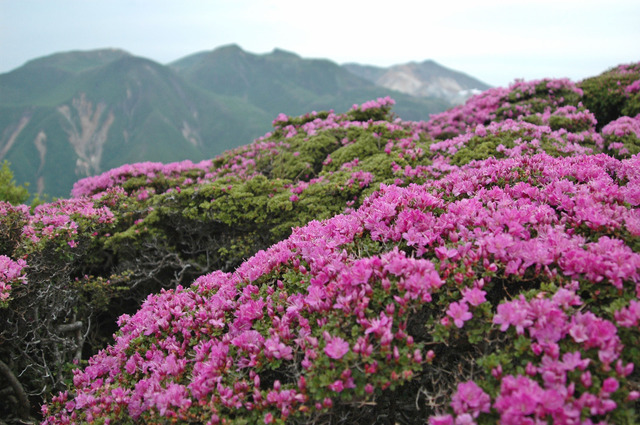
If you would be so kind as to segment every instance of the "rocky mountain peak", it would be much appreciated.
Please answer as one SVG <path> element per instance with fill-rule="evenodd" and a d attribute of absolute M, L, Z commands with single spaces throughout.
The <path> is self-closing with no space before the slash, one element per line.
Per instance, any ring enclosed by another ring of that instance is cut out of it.
<path fill-rule="evenodd" d="M 434 97 L 443 99 L 453 104 L 461 104 L 472 95 L 490 88 L 490 86 L 478 80 L 463 73 L 449 69 L 431 60 L 426 60 L 420 63 L 412 62 L 392 66 L 387 68 L 355 64 L 345 64 L 344 67 L 351 72 L 380 86 L 418 97 Z"/>

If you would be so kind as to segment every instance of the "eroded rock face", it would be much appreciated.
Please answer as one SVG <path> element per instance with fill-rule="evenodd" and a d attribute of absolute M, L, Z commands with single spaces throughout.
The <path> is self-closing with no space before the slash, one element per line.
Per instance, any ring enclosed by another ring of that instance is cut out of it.
<path fill-rule="evenodd" d="M 184 138 L 194 146 L 201 146 L 202 144 L 200 135 L 197 129 L 193 128 L 188 122 L 183 120 L 182 127 L 181 131 Z"/>
<path fill-rule="evenodd" d="M 451 76 L 441 75 L 434 75 L 426 77 L 421 71 L 417 64 L 407 64 L 392 67 L 379 78 L 376 82 L 378 85 L 414 96 L 443 98 L 452 103 L 457 104 L 464 103 L 465 100 L 475 94 L 474 88 L 462 83 Z"/>
<path fill-rule="evenodd" d="M 37 172 L 38 176 L 36 184 L 37 194 L 43 194 L 44 192 L 45 184 L 43 176 L 41 174 L 44 168 L 46 160 L 47 147 L 46 143 L 47 137 L 46 133 L 42 129 L 38 134 L 34 140 L 34 144 L 37 149 L 39 154 L 40 164 Z"/>
<path fill-rule="evenodd" d="M 0 160 L 4 158 L 7 154 L 14 144 L 19 135 L 29 122 L 31 118 L 31 114 L 27 112 L 21 117 L 19 121 L 15 126 L 7 128 L 3 134 L 0 134 Z"/>
<path fill-rule="evenodd" d="M 101 172 L 100 166 L 104 145 L 107 139 L 109 130 L 113 123 L 115 118 L 112 111 L 107 111 L 106 103 L 99 103 L 94 107 L 93 103 L 87 99 L 85 94 L 81 93 L 79 97 L 73 98 L 71 106 L 67 105 L 58 106 L 57 110 L 65 119 L 64 125 L 69 141 L 78 156 L 76 164 L 76 175 L 80 177 L 88 176 Z"/>

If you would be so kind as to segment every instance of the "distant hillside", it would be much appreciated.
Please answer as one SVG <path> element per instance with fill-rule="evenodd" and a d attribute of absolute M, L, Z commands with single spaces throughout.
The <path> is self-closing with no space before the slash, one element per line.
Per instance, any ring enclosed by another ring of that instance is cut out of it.
<path fill-rule="evenodd" d="M 353 104 L 389 95 L 397 101 L 395 112 L 406 120 L 422 120 L 451 106 L 447 101 L 431 97 L 418 98 L 377 85 L 328 60 L 308 59 L 277 49 L 268 54 L 258 55 L 246 52 L 235 44 L 206 52 L 196 53 L 166 66 L 116 49 L 59 53 L 33 60 L 8 73 L 0 74 L 0 160 L 10 160 L 18 183 L 31 182 L 30 191 L 58 196 L 66 196 L 76 180 L 128 163 L 147 161 L 169 162 L 190 159 L 196 161 L 212 157 L 228 149 L 248 143 L 271 129 L 271 122 L 280 113 L 295 115 L 314 110 L 346 110 Z"/>
<path fill-rule="evenodd" d="M 412 62 L 405 64 L 395 65 L 387 68 L 349 63 L 342 66 L 347 70 L 380 86 L 418 97 L 434 97 L 444 99 L 454 104 L 460 104 L 473 95 L 490 88 L 490 86 L 478 80 L 463 73 L 446 68 L 430 59 L 420 63 Z"/>
<path fill-rule="evenodd" d="M 18 69 L 0 76 L 0 159 L 8 159 L 12 164 L 17 180 L 30 182 L 32 191 L 58 196 L 67 195 L 76 180 L 131 162 L 142 161 L 164 161 L 206 158 L 243 143 L 264 131 L 270 116 L 241 99 L 218 95 L 192 87 L 170 69 L 155 62 L 118 51 L 97 51 L 61 53 L 30 62 Z"/>
<path fill-rule="evenodd" d="M 187 81 L 197 87 L 215 93 L 239 97 L 269 114 L 273 120 L 280 112 L 291 115 L 303 114 L 311 110 L 341 110 L 350 108 L 354 103 L 361 103 L 374 98 L 392 95 L 397 102 L 395 112 L 404 119 L 413 120 L 427 119 L 429 114 L 444 110 L 451 105 L 447 102 L 436 98 L 418 99 L 397 91 L 378 86 L 366 79 L 357 76 L 335 63 L 325 59 L 304 59 L 296 54 L 279 49 L 267 54 L 255 54 L 244 51 L 238 45 L 227 45 L 211 51 L 197 53 L 178 60 L 168 65 Z"/>

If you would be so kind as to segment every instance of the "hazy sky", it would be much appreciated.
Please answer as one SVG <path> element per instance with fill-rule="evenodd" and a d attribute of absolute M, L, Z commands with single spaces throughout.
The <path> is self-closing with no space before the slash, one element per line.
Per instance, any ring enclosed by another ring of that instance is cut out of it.
<path fill-rule="evenodd" d="M 115 47 L 165 64 L 190 54 L 233 43 L 252 53 L 268 53 L 276 47 L 294 52 L 305 58 L 328 58 L 338 63 L 353 62 L 383 66 L 432 59 L 443 65 L 469 74 L 491 85 L 507 85 L 517 78 L 568 77 L 576 81 L 599 73 L 618 64 L 640 61 L 640 0 L 435 0 L 321 0 L 39 0 L 0 0 L 0 73 L 7 72 L 34 58 L 64 51 Z"/>

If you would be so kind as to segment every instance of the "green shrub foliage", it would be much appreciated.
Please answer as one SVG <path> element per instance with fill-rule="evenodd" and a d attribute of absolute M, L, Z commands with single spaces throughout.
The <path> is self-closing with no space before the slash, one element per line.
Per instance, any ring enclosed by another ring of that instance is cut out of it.
<path fill-rule="evenodd" d="M 14 179 L 14 175 L 10 168 L 10 163 L 5 160 L 0 168 L 0 201 L 8 202 L 15 205 L 24 203 L 29 197 L 28 189 L 26 185 L 17 185 Z"/>
<path fill-rule="evenodd" d="M 579 86 L 584 92 L 583 105 L 595 114 L 598 124 L 598 130 L 621 116 L 634 116 L 640 113 L 640 80 L 640 65 L 636 63 L 618 66 L 598 76 L 586 79 L 580 82 Z"/>

